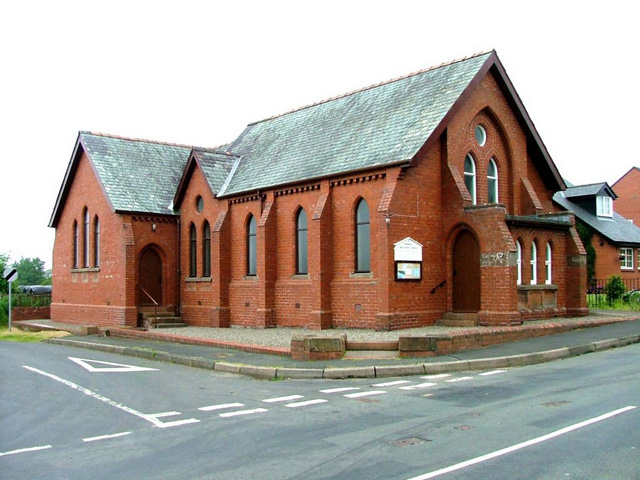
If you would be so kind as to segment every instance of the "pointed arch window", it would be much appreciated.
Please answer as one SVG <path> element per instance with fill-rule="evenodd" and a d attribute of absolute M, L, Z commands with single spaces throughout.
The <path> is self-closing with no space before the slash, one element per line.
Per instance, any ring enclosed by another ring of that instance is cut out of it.
<path fill-rule="evenodd" d="M 545 284 L 550 285 L 552 284 L 552 247 L 549 241 L 546 246 L 545 270 L 546 273 Z"/>
<path fill-rule="evenodd" d="M 209 222 L 205 221 L 203 229 L 203 268 L 202 272 L 203 277 L 211 277 L 211 231 Z"/>
<path fill-rule="evenodd" d="M 90 254 L 90 221 L 88 208 L 85 207 L 83 213 L 84 220 L 83 239 L 83 267 L 88 268 L 90 264 L 89 256 Z"/>
<path fill-rule="evenodd" d="M 255 276 L 257 273 L 257 229 L 256 220 L 254 216 L 250 215 L 248 220 L 247 227 L 247 276 Z"/>
<path fill-rule="evenodd" d="M 534 285 L 537 284 L 537 247 L 535 242 L 532 242 L 531 247 L 531 256 L 530 260 L 531 270 L 530 284 Z"/>
<path fill-rule="evenodd" d="M 488 203 L 498 203 L 499 199 L 498 184 L 498 169 L 495 160 L 491 158 L 488 165 L 487 179 L 488 191 Z"/>
<path fill-rule="evenodd" d="M 100 242 L 101 241 L 100 236 L 101 232 L 100 231 L 100 221 L 97 215 L 94 217 L 93 228 L 94 228 L 93 243 L 94 263 L 94 267 L 100 267 Z"/>
<path fill-rule="evenodd" d="M 467 154 L 465 158 L 464 167 L 464 178 L 466 187 L 471 197 L 472 202 L 475 206 L 476 202 L 476 168 L 475 161 L 471 154 Z"/>
<path fill-rule="evenodd" d="M 370 272 L 370 214 L 367 202 L 362 198 L 358 203 L 356 210 L 356 272 Z"/>
<path fill-rule="evenodd" d="M 197 277 L 197 233 L 195 225 L 191 222 L 189 233 L 189 277 Z"/>
<path fill-rule="evenodd" d="M 74 220 L 73 227 L 73 268 L 76 269 L 79 267 L 79 228 L 77 220 Z"/>
<path fill-rule="evenodd" d="M 516 243 L 517 251 L 517 283 L 518 285 L 522 285 L 523 277 L 523 273 L 522 250 L 522 245 L 519 239 Z"/>
<path fill-rule="evenodd" d="M 296 274 L 308 274 L 308 231 L 307 216 L 304 209 L 301 207 L 297 215 L 296 226 Z"/>

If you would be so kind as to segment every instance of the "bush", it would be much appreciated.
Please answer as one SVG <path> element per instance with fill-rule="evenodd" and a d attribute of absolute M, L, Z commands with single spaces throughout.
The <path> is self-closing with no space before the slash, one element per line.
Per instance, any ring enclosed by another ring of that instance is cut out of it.
<path fill-rule="evenodd" d="M 626 292 L 626 288 L 620 276 L 614 275 L 609 277 L 605 286 L 605 293 L 608 301 L 613 302 L 623 297 Z"/>
<path fill-rule="evenodd" d="M 1 296 L 0 294 L 0 326 L 7 326 L 8 324 L 8 296 Z"/>

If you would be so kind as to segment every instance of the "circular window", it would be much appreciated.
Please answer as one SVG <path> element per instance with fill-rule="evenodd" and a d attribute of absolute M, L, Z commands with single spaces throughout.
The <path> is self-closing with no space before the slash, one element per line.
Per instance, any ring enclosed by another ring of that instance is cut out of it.
<path fill-rule="evenodd" d="M 198 213 L 202 212 L 204 205 L 204 201 L 202 197 L 201 196 L 197 196 L 199 197 L 196 197 L 196 208 Z"/>
<path fill-rule="evenodd" d="M 477 125 L 475 129 L 475 136 L 479 146 L 484 146 L 486 142 L 487 138 L 487 135 L 485 129 L 481 125 Z"/>

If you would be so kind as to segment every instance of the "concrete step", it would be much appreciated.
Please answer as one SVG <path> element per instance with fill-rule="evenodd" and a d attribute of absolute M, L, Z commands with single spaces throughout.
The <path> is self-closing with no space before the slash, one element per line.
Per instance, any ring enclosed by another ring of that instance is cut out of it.
<path fill-rule="evenodd" d="M 447 312 L 443 314 L 443 318 L 436 323 L 436 324 L 440 326 L 455 327 L 472 327 L 478 325 L 478 317 L 476 312 Z"/>
<path fill-rule="evenodd" d="M 159 329 L 166 328 L 178 328 L 187 327 L 188 325 L 182 322 L 166 323 L 162 322 L 164 323 L 159 323 L 155 324 L 155 328 Z"/>

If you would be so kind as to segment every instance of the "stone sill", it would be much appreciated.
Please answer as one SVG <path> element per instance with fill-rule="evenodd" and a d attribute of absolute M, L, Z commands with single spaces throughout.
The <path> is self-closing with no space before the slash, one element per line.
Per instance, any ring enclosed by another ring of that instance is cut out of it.
<path fill-rule="evenodd" d="M 210 283 L 212 282 L 212 278 L 210 277 L 187 277 L 184 282 L 191 283 Z"/>
<path fill-rule="evenodd" d="M 84 267 L 82 268 L 75 268 L 71 269 L 72 274 L 73 273 L 91 273 L 100 272 L 100 267 Z"/>

